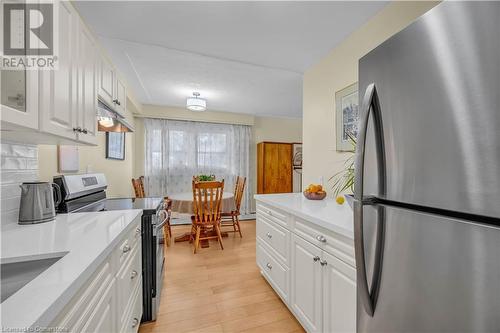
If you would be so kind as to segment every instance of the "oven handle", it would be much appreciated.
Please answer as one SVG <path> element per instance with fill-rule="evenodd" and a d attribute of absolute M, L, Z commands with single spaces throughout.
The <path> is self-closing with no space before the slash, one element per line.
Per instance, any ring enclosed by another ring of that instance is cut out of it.
<path fill-rule="evenodd" d="M 163 213 L 165 217 L 164 218 L 162 222 L 157 224 L 156 227 L 158 229 L 162 228 L 168 221 L 169 219 L 168 212 L 165 210 L 161 210 L 158 215 L 162 214 Z"/>

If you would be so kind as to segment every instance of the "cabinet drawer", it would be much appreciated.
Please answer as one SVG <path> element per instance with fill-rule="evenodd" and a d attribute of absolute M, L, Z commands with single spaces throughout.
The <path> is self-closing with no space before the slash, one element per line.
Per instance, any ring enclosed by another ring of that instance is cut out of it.
<path fill-rule="evenodd" d="M 274 289 L 280 296 L 285 302 L 288 302 L 289 296 L 289 269 L 280 265 L 278 261 L 273 257 L 265 244 L 260 241 L 257 241 L 257 263 L 266 279 L 267 279 Z"/>
<path fill-rule="evenodd" d="M 328 253 L 347 263 L 353 267 L 355 267 L 354 249 L 354 242 L 353 240 L 320 227 L 294 216 L 294 233 L 324 250 Z"/>
<path fill-rule="evenodd" d="M 143 303 L 142 294 L 142 279 L 138 279 L 139 283 L 133 290 L 132 294 L 130 298 L 125 307 L 126 309 L 124 316 L 120 320 L 120 325 L 121 327 L 119 332 L 124 333 L 135 333 L 138 331 L 142 314 L 142 301 Z"/>
<path fill-rule="evenodd" d="M 268 245 L 274 250 L 276 255 L 281 261 L 285 265 L 289 266 L 289 248 L 290 232 L 277 224 L 272 222 L 268 220 L 262 216 L 257 217 L 257 236 L 262 241 Z"/>
<path fill-rule="evenodd" d="M 122 319 L 125 314 L 126 306 L 132 296 L 133 297 L 132 291 L 134 291 L 142 276 L 141 253 L 140 244 L 136 244 L 130 254 L 130 257 L 121 268 L 117 275 L 117 300 L 118 298 L 117 310 L 118 318 Z"/>
<path fill-rule="evenodd" d="M 118 267 L 121 267 L 127 260 L 131 255 L 132 249 L 136 247 L 140 242 L 141 238 L 141 234 L 140 223 L 136 223 L 128 233 L 123 239 L 119 246 L 116 248 L 115 253 L 118 263 Z"/>
<path fill-rule="evenodd" d="M 289 219 L 290 221 L 289 215 L 285 213 L 280 210 L 261 203 L 257 203 L 257 207 L 256 211 L 257 213 L 257 217 L 262 216 L 272 221 L 277 223 L 285 228 L 289 228 Z"/>

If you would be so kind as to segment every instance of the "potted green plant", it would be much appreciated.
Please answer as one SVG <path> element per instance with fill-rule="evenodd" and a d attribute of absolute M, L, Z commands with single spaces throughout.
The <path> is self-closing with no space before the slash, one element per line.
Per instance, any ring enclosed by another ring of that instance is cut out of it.
<path fill-rule="evenodd" d="M 352 200 L 354 191 L 355 165 L 355 154 L 349 156 L 345 162 L 342 170 L 336 173 L 331 177 L 329 179 L 334 196 L 336 198 L 342 193 L 348 192 L 345 195 L 350 205 Z M 351 133 L 347 133 L 349 142 L 352 144 L 354 151 L 356 144 L 356 138 Z"/>
<path fill-rule="evenodd" d="M 215 181 L 216 178 L 215 175 L 206 175 L 202 174 L 195 177 L 197 181 L 203 182 L 204 181 Z"/>

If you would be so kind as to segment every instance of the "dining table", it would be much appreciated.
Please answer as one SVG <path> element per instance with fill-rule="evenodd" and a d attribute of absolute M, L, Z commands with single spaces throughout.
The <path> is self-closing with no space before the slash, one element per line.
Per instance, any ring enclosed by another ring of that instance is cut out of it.
<path fill-rule="evenodd" d="M 184 192 L 169 194 L 168 198 L 172 201 L 171 211 L 180 214 L 185 214 L 194 215 L 193 204 L 193 191 L 189 192 Z M 230 192 L 223 192 L 222 197 L 221 212 L 230 212 L 236 209 L 235 202 L 234 193 Z M 187 232 L 183 234 L 174 238 L 174 242 L 178 242 L 191 241 L 192 237 L 192 232 Z M 200 242 L 202 248 L 206 248 L 210 246 L 208 240 L 204 240 Z M 225 232 L 221 232 L 222 237 L 227 237 L 229 233 Z M 216 231 L 210 230 L 212 231 L 207 231 L 207 235 L 210 236 Z"/>

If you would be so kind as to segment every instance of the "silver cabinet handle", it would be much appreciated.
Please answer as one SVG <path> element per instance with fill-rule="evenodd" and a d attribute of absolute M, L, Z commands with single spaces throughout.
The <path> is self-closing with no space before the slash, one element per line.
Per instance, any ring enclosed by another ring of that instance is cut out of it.
<path fill-rule="evenodd" d="M 272 265 L 269 263 L 267 263 L 266 266 L 268 269 L 272 269 Z"/>
<path fill-rule="evenodd" d="M 319 236 L 316 236 L 316 238 L 319 242 L 326 243 L 327 241 L 325 237 L 321 235 L 317 235 Z"/>
<path fill-rule="evenodd" d="M 133 318 L 132 324 L 132 328 L 134 328 L 138 325 L 139 321 L 137 318 Z"/>
<path fill-rule="evenodd" d="M 126 253 L 130 251 L 131 249 L 129 245 L 125 245 L 122 250 L 124 254 L 125 253 Z"/>
<path fill-rule="evenodd" d="M 269 232 L 266 234 L 269 239 L 271 239 L 272 238 L 272 234 L 270 234 Z"/>
<path fill-rule="evenodd" d="M 313 259 L 314 262 L 316 262 L 320 260 L 320 257 L 318 256 L 314 256 Z"/>
<path fill-rule="evenodd" d="M 141 233 L 141 229 L 140 228 L 136 228 L 136 232 L 137 234 Z"/>
<path fill-rule="evenodd" d="M 84 134 L 88 134 L 88 130 L 85 128 L 83 128 L 81 132 Z"/>
<path fill-rule="evenodd" d="M 131 279 L 135 279 L 133 278 L 137 277 L 138 273 L 136 270 L 133 270 L 131 273 Z"/>
<path fill-rule="evenodd" d="M 325 260 L 321 260 L 323 261 L 320 261 L 321 266 L 326 266 L 327 265 L 327 261 Z"/>

